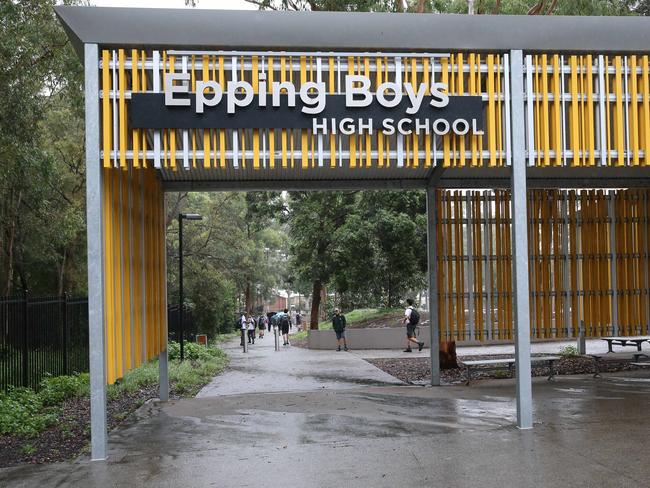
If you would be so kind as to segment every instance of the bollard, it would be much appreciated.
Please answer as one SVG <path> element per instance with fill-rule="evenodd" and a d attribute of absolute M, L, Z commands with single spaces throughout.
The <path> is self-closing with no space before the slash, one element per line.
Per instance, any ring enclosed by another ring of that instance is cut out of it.
<path fill-rule="evenodd" d="M 247 331 L 244 329 L 242 329 L 241 333 L 243 348 L 243 352 L 246 353 L 248 352 L 247 341 Z"/>
<path fill-rule="evenodd" d="M 279 341 L 278 330 L 277 326 L 275 326 L 273 327 L 274 331 L 275 350 L 275 351 L 279 351 Z"/>
<path fill-rule="evenodd" d="M 584 322 L 580 320 L 578 339 L 577 347 L 579 355 L 585 355 L 586 353 L 586 344 L 584 326 Z"/>

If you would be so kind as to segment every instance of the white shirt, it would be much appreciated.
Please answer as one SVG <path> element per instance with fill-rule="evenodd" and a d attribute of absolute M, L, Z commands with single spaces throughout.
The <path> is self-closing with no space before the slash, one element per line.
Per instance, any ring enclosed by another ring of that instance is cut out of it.
<path fill-rule="evenodd" d="M 406 308 L 405 313 L 406 322 L 407 324 L 410 323 L 410 318 L 411 312 L 413 308 L 414 307 L 410 306 Z"/>
<path fill-rule="evenodd" d="M 248 323 L 248 330 L 254 330 L 255 328 L 255 323 L 253 318 L 251 317 L 249 317 L 247 321 Z"/>
<path fill-rule="evenodd" d="M 246 325 L 247 323 L 246 316 L 242 314 L 241 319 L 240 317 L 241 328 L 242 330 L 246 330 Z"/>

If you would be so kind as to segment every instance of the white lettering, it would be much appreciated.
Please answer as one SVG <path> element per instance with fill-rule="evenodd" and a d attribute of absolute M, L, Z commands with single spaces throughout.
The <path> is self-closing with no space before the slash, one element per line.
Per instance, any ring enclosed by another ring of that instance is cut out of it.
<path fill-rule="evenodd" d="M 394 119 L 391 118 L 387 118 L 383 120 L 382 125 L 383 129 L 382 130 L 385 135 L 391 135 L 395 134 Z"/>
<path fill-rule="evenodd" d="M 340 121 L 339 127 L 341 134 L 348 135 L 352 135 L 355 131 L 354 122 L 352 118 L 346 118 L 348 117 L 344 118 Z"/>
<path fill-rule="evenodd" d="M 352 75 L 346 75 L 345 79 L 346 95 L 346 106 L 351 107 L 366 107 L 372 103 L 372 95 L 369 90 L 370 86 L 370 81 L 366 76 Z M 355 86 L 355 83 L 360 83 L 362 86 Z"/>
<path fill-rule="evenodd" d="M 216 106 L 221 101 L 223 94 L 222 86 L 214 81 L 209 80 L 207 81 L 196 81 L 196 113 L 204 113 L 204 105 L 211 107 Z M 206 98 L 205 89 L 212 89 L 212 98 Z"/>
<path fill-rule="evenodd" d="M 319 123 L 318 119 L 314 118 L 312 120 L 312 131 L 314 134 L 318 134 L 321 130 L 323 134 L 327 134 L 328 130 L 328 121 L 326 118 L 320 119 L 322 121 Z"/>
<path fill-rule="evenodd" d="M 428 118 L 423 121 L 419 120 L 421 119 L 416 119 L 415 122 L 415 131 L 418 135 L 424 132 L 424 134 L 429 135 L 430 133 L 430 121 Z"/>
<path fill-rule="evenodd" d="M 412 134 L 413 131 L 410 129 L 406 130 L 404 126 L 407 124 L 412 124 L 412 119 L 406 118 L 404 118 L 399 120 L 397 126 L 397 130 L 402 134 L 407 135 Z"/>
<path fill-rule="evenodd" d="M 395 107 L 400 103 L 402 99 L 402 95 L 400 87 L 397 83 L 390 82 L 386 82 L 379 85 L 376 96 L 379 103 L 383 106 L 389 108 Z M 385 91 L 391 90 L 393 96 L 393 100 L 387 100 Z"/>
<path fill-rule="evenodd" d="M 235 106 L 244 107 L 250 104 L 254 96 L 253 88 L 251 84 L 245 81 L 230 81 L 227 85 L 227 113 L 235 113 Z M 243 90 L 244 97 L 240 99 L 236 97 L 239 89 Z"/>
<path fill-rule="evenodd" d="M 407 108 L 406 113 L 409 114 L 416 114 L 419 110 L 425 94 L 427 86 L 423 83 L 419 84 L 417 95 L 413 89 L 413 85 L 409 83 L 405 83 L 404 86 L 411 104 L 411 107 Z"/>
<path fill-rule="evenodd" d="M 326 92 L 326 87 L 324 82 L 307 82 L 300 88 L 300 98 L 304 105 L 301 111 L 307 114 L 316 114 L 322 112 L 325 107 L 326 100 L 325 96 Z M 315 90 L 315 95 L 310 95 L 309 90 Z"/>
<path fill-rule="evenodd" d="M 191 103 L 189 98 L 175 98 L 173 93 L 189 93 L 189 86 L 185 83 L 179 85 L 174 85 L 174 80 L 183 81 L 189 81 L 191 76 L 187 73 L 169 73 L 165 75 L 165 105 L 172 106 L 190 106 Z"/>
<path fill-rule="evenodd" d="M 430 105 L 434 107 L 441 108 L 447 106 L 449 103 L 449 97 L 447 93 L 448 87 L 446 84 L 437 82 L 439 83 L 432 83 L 431 88 L 431 93 L 432 99 Z"/>
<path fill-rule="evenodd" d="M 280 106 L 280 95 L 282 90 L 286 90 L 288 95 L 288 106 L 295 107 L 295 87 L 292 83 L 288 82 L 273 82 L 272 87 L 272 105 L 276 107 Z"/>
<path fill-rule="evenodd" d="M 456 119 L 452 124 L 452 128 L 453 132 L 459 135 L 464 135 L 468 133 L 470 129 L 470 126 L 467 120 L 463 119 Z M 460 127 L 462 124 L 463 128 L 461 129 Z"/>
<path fill-rule="evenodd" d="M 358 121 L 358 126 L 357 131 L 360 135 L 365 130 L 367 130 L 368 134 L 371 135 L 373 134 L 373 122 L 371 118 L 367 119 L 368 120 L 364 123 L 363 119 L 360 118 Z"/>
<path fill-rule="evenodd" d="M 442 136 L 447 134 L 450 130 L 450 125 L 448 121 L 444 119 L 436 119 L 433 123 L 433 130 L 436 135 L 440 135 Z M 438 129 L 440 124 L 442 124 L 443 128 L 442 130 Z"/>
<path fill-rule="evenodd" d="M 478 128 L 478 122 L 476 118 L 472 119 L 472 133 L 475 135 L 484 135 L 484 131 Z"/>

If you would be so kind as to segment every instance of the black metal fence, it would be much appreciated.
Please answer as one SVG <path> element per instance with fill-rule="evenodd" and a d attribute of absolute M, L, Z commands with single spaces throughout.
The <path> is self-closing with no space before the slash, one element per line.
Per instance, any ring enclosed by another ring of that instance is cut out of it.
<path fill-rule="evenodd" d="M 6 390 L 8 386 L 23 386 L 37 389 L 44 376 L 48 374 L 55 376 L 89 371 L 88 320 L 88 303 L 86 298 L 52 297 L 31 297 L 26 295 L 22 297 L 0 297 L 0 390 Z"/>
<path fill-rule="evenodd" d="M 0 297 L 0 391 L 4 391 L 10 386 L 23 386 L 37 389 L 45 375 L 57 376 L 89 371 L 88 303 L 87 298 L 53 297 L 31 297 L 26 295 L 21 297 Z M 169 305 L 168 310 L 169 339 L 177 341 L 180 335 L 178 324 L 178 305 Z M 191 310 L 185 310 L 183 319 L 185 340 L 193 342 L 197 333 L 197 325 Z"/>
<path fill-rule="evenodd" d="M 170 341 L 180 341 L 180 333 L 178 309 L 178 305 L 168 305 L 168 337 Z M 197 324 L 191 311 L 186 308 L 184 311 L 183 317 L 184 341 L 194 341 L 197 333 Z"/>

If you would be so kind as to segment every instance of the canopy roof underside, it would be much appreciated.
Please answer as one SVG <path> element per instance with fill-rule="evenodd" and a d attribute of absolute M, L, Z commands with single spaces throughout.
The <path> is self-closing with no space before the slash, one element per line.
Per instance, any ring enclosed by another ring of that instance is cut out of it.
<path fill-rule="evenodd" d="M 335 50 L 405 52 L 432 51 L 471 51 L 476 52 L 520 50 L 531 52 L 550 52 L 647 53 L 650 49 L 650 17 L 600 17 L 456 15 L 446 14 L 433 15 L 377 13 L 238 11 L 189 9 L 105 8 L 59 6 L 54 7 L 82 60 L 83 43 L 93 43 L 105 47 L 132 47 L 152 49 L 243 49 L 326 51 Z"/>

